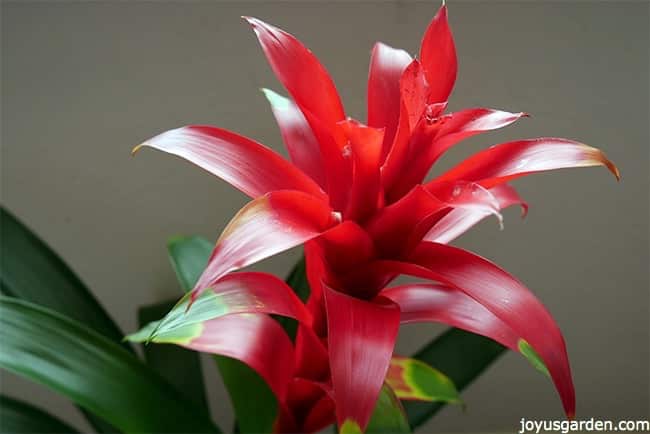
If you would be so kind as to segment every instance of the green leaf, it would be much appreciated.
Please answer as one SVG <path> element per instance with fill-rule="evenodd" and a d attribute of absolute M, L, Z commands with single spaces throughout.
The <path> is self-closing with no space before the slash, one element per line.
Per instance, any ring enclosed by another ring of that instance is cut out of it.
<path fill-rule="evenodd" d="M 215 244 L 202 237 L 198 236 L 191 236 L 187 237 L 177 236 L 169 239 L 167 243 L 168 252 L 171 263 L 183 292 L 188 292 L 193 288 L 208 262 L 209 257 Z"/>
<path fill-rule="evenodd" d="M 462 390 L 474 380 L 498 358 L 505 351 L 505 347 L 487 338 L 458 329 L 451 328 L 425 346 L 412 357 L 426 363 L 445 373 L 456 386 L 458 390 Z M 431 403 L 423 402 L 403 402 L 411 427 L 416 428 L 424 423 L 445 405 L 445 403 L 435 402 Z"/>
<path fill-rule="evenodd" d="M 69 267 L 41 240 L 7 211 L 0 207 L 0 219 L 2 238 L 0 245 L 0 258 L 2 266 L 0 270 L 0 280 L 2 284 L 2 292 L 6 295 L 13 296 L 48 308 L 63 314 L 77 321 L 117 342 L 121 342 L 123 334 L 92 294 Z"/>
<path fill-rule="evenodd" d="M 518 343 L 518 347 L 521 353 L 535 368 L 541 372 L 546 376 L 550 378 L 550 374 L 547 367 L 537 352 L 529 345 L 527 341 L 520 339 Z"/>
<path fill-rule="evenodd" d="M 0 289 L 3 294 L 26 300 L 54 310 L 76 320 L 117 342 L 121 342 L 123 334 L 92 294 L 70 268 L 41 240 L 4 208 L 0 206 L 0 220 L 2 239 L 0 246 Z M 116 432 L 115 428 L 91 415 L 83 413 L 94 428 L 100 432 Z M 133 350 L 128 344 L 122 343 L 127 349 Z"/>
<path fill-rule="evenodd" d="M 29 404 L 2 395 L 0 398 L 0 432 L 4 433 L 27 434 L 35 433 L 52 434 L 63 434 L 78 433 L 79 431 L 44 411 Z"/>
<path fill-rule="evenodd" d="M 253 370 L 241 361 L 223 356 L 214 356 L 221 375 L 232 402 L 236 419 L 236 425 L 239 433 L 248 433 L 252 434 L 273 432 L 273 425 L 277 416 L 278 406 L 276 399 L 266 382 Z"/>
<path fill-rule="evenodd" d="M 400 401 L 391 387 L 384 385 L 381 390 L 377 403 L 365 432 L 370 433 L 410 433 L 411 431 L 404 409 Z"/>
<path fill-rule="evenodd" d="M 345 420 L 341 427 L 339 431 L 340 434 L 363 434 L 358 424 L 354 421 L 350 419 L 346 419 L 348 420 Z"/>
<path fill-rule="evenodd" d="M 208 409 L 203 380 L 202 369 L 198 353 L 177 346 L 167 345 L 144 345 L 143 350 L 146 363 L 162 376 L 187 398 L 200 408 L 207 413 Z M 138 310 L 138 318 L 140 327 L 162 317 L 175 305 L 175 300 L 142 307 Z"/>
<path fill-rule="evenodd" d="M 410 358 L 398 357 L 392 357 L 386 381 L 388 385 L 392 388 L 398 398 L 402 399 L 432 402 L 437 401 L 449 403 L 460 403 L 461 401 L 455 386 L 451 380 L 441 372 L 427 364 L 419 360 Z"/>
<path fill-rule="evenodd" d="M 277 414 L 277 401 L 268 386 L 257 373 L 240 361 L 223 356 L 214 356 L 223 380 L 232 402 L 239 432 L 245 434 L 249 433 L 272 432 L 272 427 Z M 187 292 L 192 289 L 206 265 L 213 247 L 212 243 L 198 236 L 190 237 L 175 237 L 168 242 L 169 255 L 180 284 L 183 290 Z M 201 296 L 194 304 L 198 304 L 205 296 Z M 208 295 L 205 300 L 209 300 L 210 291 L 205 291 Z M 197 306 L 193 306 L 188 313 L 189 315 Z"/>
<path fill-rule="evenodd" d="M 42 307 L 9 297 L 0 296 L 0 340 L 3 344 L 3 350 L 0 354 L 0 367 L 44 385 L 69 398 L 75 403 L 101 417 L 117 428 L 128 433 L 161 432 L 218 432 L 218 428 L 211 422 L 208 415 L 186 400 L 168 383 L 122 347 L 77 322 Z"/>

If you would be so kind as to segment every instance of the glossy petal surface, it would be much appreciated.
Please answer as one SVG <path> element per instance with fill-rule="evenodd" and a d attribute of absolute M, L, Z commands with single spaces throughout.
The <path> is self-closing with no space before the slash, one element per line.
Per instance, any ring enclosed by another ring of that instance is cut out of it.
<path fill-rule="evenodd" d="M 201 352 L 226 356 L 242 361 L 252 368 L 265 380 L 279 400 L 283 399 L 286 393 L 289 381 L 293 374 L 294 360 L 293 347 L 289 338 L 279 324 L 268 316 L 261 314 L 231 314 L 201 323 L 188 326 L 184 329 L 178 329 L 183 335 L 176 338 L 155 338 L 153 342 L 172 343 Z"/>
<path fill-rule="evenodd" d="M 370 127 L 385 128 L 382 149 L 382 159 L 387 154 L 391 145 L 396 132 L 400 114 L 400 79 L 404 70 L 411 62 L 412 58 L 406 51 L 394 48 L 379 42 L 374 45 L 371 56 L 368 81 L 367 98 L 367 107 L 368 115 L 367 122 Z"/>
<path fill-rule="evenodd" d="M 490 215 L 482 210 L 465 208 L 457 208 L 452 210 L 435 224 L 424 237 L 424 241 L 429 241 L 441 243 L 449 243 L 464 233 L 483 219 Z M 515 189 L 506 184 L 500 184 L 488 190 L 497 201 L 499 210 L 506 208 L 513 205 L 520 205 L 522 208 L 522 217 L 526 215 L 528 207 L 527 203 L 519 196 Z"/>
<path fill-rule="evenodd" d="M 418 60 L 413 60 L 406 68 L 399 82 L 400 92 L 399 120 L 394 139 L 382 167 L 382 181 L 384 188 L 388 191 L 394 182 L 399 178 L 409 156 L 411 135 L 425 110 L 429 92 L 424 72 Z"/>
<path fill-rule="evenodd" d="M 320 146 L 309 124 L 296 104 L 292 101 L 268 89 L 262 89 L 270 104 L 277 123 L 281 132 L 282 137 L 292 162 L 300 169 L 318 183 L 322 188 L 326 188 L 326 178 L 322 161 L 320 154 Z"/>
<path fill-rule="evenodd" d="M 516 351 L 519 337 L 510 327 L 480 303 L 462 291 L 450 287 L 421 283 L 398 286 L 381 291 L 382 296 L 390 299 L 400 306 L 401 318 L 402 323 L 432 322 L 445 324 L 488 337 Z"/>
<path fill-rule="evenodd" d="M 345 421 L 351 420 L 358 424 L 363 431 L 367 425 L 386 375 L 396 338 L 399 325 L 399 310 L 395 304 L 389 301 L 381 304 L 364 301 L 346 295 L 325 286 L 325 301 L 328 317 L 329 351 L 338 424 L 343 425 Z"/>
<path fill-rule="evenodd" d="M 446 172 L 434 181 L 439 180 L 464 179 L 470 181 L 477 181 L 487 188 L 494 186 L 525 175 L 537 172 L 565 168 L 599 166 L 605 166 L 619 179 L 618 169 L 600 150 L 572 140 L 557 138 L 539 138 L 515 141 L 493 146 L 472 156 Z"/>
<path fill-rule="evenodd" d="M 457 61 L 455 45 L 453 39 L 449 26 L 447 15 L 447 8 L 443 5 L 439 10 L 429 25 L 423 37 L 420 50 L 420 58 L 425 71 L 430 88 L 429 102 L 443 102 L 447 100 L 453 88 L 456 79 L 457 69 Z"/>
<path fill-rule="evenodd" d="M 547 366 L 555 385 L 562 400 L 566 414 L 571 418 L 575 413 L 575 395 L 565 343 L 561 333 L 555 322 L 546 309 L 526 287 L 513 277 L 495 265 L 485 259 L 464 250 L 442 244 L 423 242 L 411 257 L 410 261 L 425 269 L 424 273 L 414 268 L 408 273 L 435 280 L 464 292 L 486 308 L 507 325 L 536 351 Z"/>
<path fill-rule="evenodd" d="M 213 284 L 226 273 L 253 263 L 293 247 L 319 235 L 335 223 L 335 219 L 328 205 L 310 195 L 296 191 L 275 191 L 253 201 L 240 210 L 224 230 L 212 253 L 207 266 L 193 290 L 194 298 L 202 291 Z"/>
<path fill-rule="evenodd" d="M 407 191 L 414 185 L 422 182 L 436 161 L 449 149 L 461 141 L 478 134 L 507 126 L 526 115 L 525 113 L 514 113 L 482 108 L 467 109 L 437 117 L 424 118 L 417 126 L 417 130 L 411 139 L 410 151 L 407 162 L 407 169 L 403 171 L 397 183 L 393 188 L 393 195 L 400 195 L 403 191 Z"/>
<path fill-rule="evenodd" d="M 191 293 L 186 294 L 164 317 L 152 330 L 150 325 L 130 337 L 139 341 L 158 338 L 163 340 L 165 336 L 176 336 L 177 330 L 223 316 L 236 313 L 261 313 L 274 314 L 294 318 L 305 324 L 311 324 L 311 316 L 304 305 L 287 284 L 278 278 L 270 274 L 255 272 L 241 272 L 226 275 L 211 286 L 209 291 L 205 292 L 195 300 L 189 309 Z M 150 331 L 148 336 L 146 330 Z"/>
<path fill-rule="evenodd" d="M 321 198 L 326 197 L 320 187 L 308 176 L 270 149 L 261 144 L 232 132 L 211 126 L 187 126 L 165 132 L 150 139 L 135 148 L 134 152 L 143 147 L 151 147 L 184 158 L 229 183 L 249 196 L 255 198 L 275 190 L 299 190 Z"/>
<path fill-rule="evenodd" d="M 366 126 L 353 120 L 346 120 L 339 124 L 349 142 L 352 154 L 353 166 L 352 184 L 349 203 L 343 218 L 359 221 L 363 221 L 375 211 L 378 205 L 380 189 L 380 169 L 382 146 L 384 130 Z"/>
<path fill-rule="evenodd" d="M 342 105 L 332 79 L 313 53 L 292 35 L 280 29 L 266 23 L 256 18 L 245 17 L 255 32 L 270 65 L 279 80 L 285 87 L 299 106 L 307 110 L 327 125 L 332 125 L 344 119 L 344 114 Z"/>

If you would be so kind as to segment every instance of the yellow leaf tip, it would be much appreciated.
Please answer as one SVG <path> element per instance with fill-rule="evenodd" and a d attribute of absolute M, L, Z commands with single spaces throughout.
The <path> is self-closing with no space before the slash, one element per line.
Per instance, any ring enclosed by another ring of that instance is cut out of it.
<path fill-rule="evenodd" d="M 134 147 L 131 151 L 131 156 L 135 156 L 140 149 L 144 146 L 145 146 L 145 143 L 142 143 Z"/>
<path fill-rule="evenodd" d="M 612 161 L 608 159 L 604 152 L 597 148 L 592 147 L 583 144 L 586 148 L 587 153 L 585 155 L 588 162 L 594 165 L 603 165 L 616 177 L 617 181 L 621 180 L 620 172 L 616 165 Z"/>
<path fill-rule="evenodd" d="M 351 419 L 346 419 L 342 425 L 341 426 L 339 432 L 341 434 L 361 434 L 362 432 L 361 428 L 357 422 Z"/>

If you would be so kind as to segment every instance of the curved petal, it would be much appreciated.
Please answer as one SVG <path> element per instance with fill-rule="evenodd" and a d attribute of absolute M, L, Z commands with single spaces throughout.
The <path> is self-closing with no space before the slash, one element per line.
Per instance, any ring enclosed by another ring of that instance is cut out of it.
<path fill-rule="evenodd" d="M 419 242 L 418 235 L 413 233 L 424 220 L 444 211 L 448 211 L 449 205 L 436 197 L 420 186 L 416 187 L 400 200 L 380 210 L 370 221 L 366 226 L 366 229 L 373 239 L 378 252 L 381 257 L 398 258 L 412 247 L 415 243 Z M 427 227 L 420 235 L 424 235 L 428 231 Z"/>
<path fill-rule="evenodd" d="M 415 128 L 426 108 L 430 91 L 424 70 L 420 62 L 416 59 L 409 64 L 405 70 L 400 81 L 400 92 L 401 100 L 404 106 L 407 117 L 409 129 L 412 132 Z"/>
<path fill-rule="evenodd" d="M 350 220 L 346 220 L 325 233 L 315 241 L 321 248 L 324 256 L 329 266 L 337 272 L 343 272 L 369 260 L 375 255 L 375 249 L 373 240 L 366 230 L 354 221 Z"/>
<path fill-rule="evenodd" d="M 403 173 L 403 169 L 409 156 L 411 136 L 427 107 L 427 102 L 429 91 L 424 72 L 418 60 L 413 60 L 405 69 L 399 82 L 400 90 L 399 120 L 393 141 L 382 167 L 382 182 L 387 192 L 392 185 Z M 444 105 L 434 105 L 430 110 L 444 110 Z"/>
<path fill-rule="evenodd" d="M 447 150 L 462 140 L 484 132 L 504 127 L 514 122 L 523 116 L 529 116 L 525 113 L 513 113 L 482 108 L 473 108 L 437 117 L 426 116 L 419 124 L 411 139 L 408 161 L 408 170 L 403 172 L 399 177 L 395 186 L 391 186 L 391 196 L 398 197 L 413 186 L 423 181 L 434 164 Z"/>
<path fill-rule="evenodd" d="M 363 431 L 368 423 L 386 375 L 392 354 L 399 325 L 399 308 L 392 302 L 384 299 L 383 303 L 365 301 L 345 295 L 325 285 L 323 289 L 328 320 L 329 354 L 338 425 L 343 425 L 346 421 L 351 420 L 358 424 Z"/>
<path fill-rule="evenodd" d="M 139 331 L 136 335 L 150 339 L 165 335 L 173 334 L 177 329 L 230 314 L 239 313 L 262 313 L 280 315 L 296 319 L 302 324 L 311 326 L 312 318 L 305 306 L 290 287 L 282 280 L 270 274 L 257 272 L 242 272 L 228 274 L 220 279 L 211 286 L 211 291 L 206 291 L 197 299 L 193 303 L 189 310 L 191 293 L 186 294 L 156 325 L 153 330 L 149 324 L 144 328 L 150 331 L 148 335 L 143 331 Z"/>
<path fill-rule="evenodd" d="M 253 369 L 265 380 L 280 402 L 284 400 L 290 380 L 293 376 L 294 360 L 294 351 L 291 341 L 277 321 L 264 314 L 231 314 L 201 324 L 200 332 L 190 339 L 177 343 L 182 346 L 197 351 L 221 355 L 237 359 L 245 363 Z"/>
<path fill-rule="evenodd" d="M 529 115 L 523 112 L 513 113 L 499 110 L 483 108 L 470 108 L 447 114 L 432 122 L 440 124 L 435 140 L 431 145 L 428 151 L 428 159 L 432 165 L 444 152 L 457 143 L 472 136 L 485 132 L 502 128 L 511 124 L 523 117 L 528 117 Z"/>
<path fill-rule="evenodd" d="M 487 260 L 467 251 L 443 244 L 422 242 L 409 259 L 410 263 L 392 263 L 388 261 L 376 264 L 377 269 L 399 269 L 403 273 L 434 280 L 463 292 L 478 302 L 507 325 L 521 338 L 519 342 L 520 352 L 530 358 L 526 350 L 528 345 L 534 349 L 546 366 L 562 401 L 567 416 L 571 418 L 575 415 L 575 393 L 565 343 L 561 333 L 555 322 L 546 309 L 524 285 L 506 272 Z"/>
<path fill-rule="evenodd" d="M 457 208 L 452 210 L 438 221 L 423 238 L 424 241 L 428 241 L 442 243 L 446 244 L 454 240 L 490 214 L 482 210 L 463 208 Z M 506 184 L 500 184 L 488 190 L 497 201 L 499 210 L 506 208 L 513 205 L 520 205 L 522 208 L 522 218 L 527 214 L 528 206 L 526 202 L 520 197 L 514 188 Z"/>
<path fill-rule="evenodd" d="M 429 25 L 423 37 L 420 50 L 420 58 L 426 74 L 427 80 L 430 86 L 430 91 L 429 102 L 443 102 L 447 100 L 453 88 L 456 79 L 457 69 L 457 61 L 455 45 L 453 39 L 449 26 L 447 18 L 447 9 L 444 4 L 439 10 Z"/>
<path fill-rule="evenodd" d="M 300 110 L 293 101 L 278 94 L 268 89 L 261 89 L 270 104 L 277 123 L 280 129 L 283 140 L 292 162 L 300 169 L 314 180 L 320 187 L 325 188 L 326 184 L 324 169 L 320 153 L 320 146 L 309 124 Z"/>
<path fill-rule="evenodd" d="M 394 301 L 400 307 L 402 323 L 432 322 L 445 324 L 490 338 L 518 352 L 517 347 L 519 336 L 513 332 L 511 328 L 481 304 L 463 292 L 451 287 L 421 283 L 415 283 L 389 288 L 381 292 L 381 295 Z"/>
<path fill-rule="evenodd" d="M 374 45 L 371 56 L 368 81 L 367 98 L 367 122 L 370 127 L 385 128 L 385 133 L 382 148 L 382 160 L 387 155 L 396 132 L 400 114 L 400 79 L 405 68 L 412 62 L 412 58 L 406 51 L 394 48 L 379 42 Z"/>
<path fill-rule="evenodd" d="M 199 293 L 212 285 L 228 272 L 241 268 L 310 240 L 337 223 L 337 219 L 328 205 L 315 197 L 299 191 L 275 191 L 252 201 L 239 211 L 224 230 L 216 244 L 206 267 L 192 291 L 192 300 L 196 299 Z"/>
<path fill-rule="evenodd" d="M 253 17 L 244 17 L 254 30 L 270 65 L 279 80 L 283 84 L 299 107 L 306 109 L 329 126 L 345 118 L 343 109 L 340 99 L 330 75 L 312 52 L 293 36 L 282 30 Z"/>
<path fill-rule="evenodd" d="M 270 149 L 261 144 L 229 131 L 209 126 L 187 126 L 165 132 L 150 139 L 134 148 L 133 154 L 143 147 L 151 147 L 183 158 L 221 178 L 249 196 L 255 198 L 271 191 L 288 189 L 302 191 L 325 200 L 325 194 L 319 186 L 303 172 Z"/>
<path fill-rule="evenodd" d="M 345 119 L 344 110 L 332 79 L 313 53 L 300 43 L 295 37 L 284 31 L 255 18 L 244 17 L 253 28 L 270 65 L 279 80 L 288 91 L 308 122 L 320 146 L 324 170 L 327 177 L 328 192 L 332 206 L 339 210 L 343 210 L 347 201 L 347 188 L 350 176 L 350 161 L 343 156 L 345 140 L 335 123 Z"/>
<path fill-rule="evenodd" d="M 470 157 L 432 181 L 461 179 L 480 182 L 484 187 L 489 188 L 516 178 L 536 172 L 573 167 L 606 166 L 616 177 L 620 178 L 619 172 L 615 165 L 606 157 L 602 151 L 579 142 L 560 138 L 538 138 L 533 139 L 514 141 L 493 146 Z"/>
<path fill-rule="evenodd" d="M 376 210 L 379 201 L 380 185 L 380 164 L 384 129 L 372 128 L 351 119 L 338 123 L 348 140 L 351 147 L 353 166 L 352 184 L 350 188 L 350 199 L 343 217 L 347 220 L 363 221 Z"/>
<path fill-rule="evenodd" d="M 433 225 L 454 209 L 461 209 L 480 213 L 484 215 L 495 214 L 501 223 L 501 219 L 497 200 L 490 192 L 478 184 L 469 182 L 443 182 L 431 186 L 427 189 L 418 185 L 400 200 L 384 208 L 368 223 L 367 228 L 373 239 L 379 252 L 388 258 L 397 258 L 402 254 L 407 252 L 427 234 Z"/>
<path fill-rule="evenodd" d="M 281 403 L 284 400 L 289 383 L 294 374 L 294 349 L 291 341 L 277 321 L 262 313 L 228 313 L 218 317 L 195 322 L 189 321 L 172 328 L 160 327 L 160 322 L 152 322 L 139 331 L 126 337 L 129 341 L 174 344 L 197 351 L 227 356 L 242 361 L 256 371 L 268 384 Z M 191 310 L 188 315 L 195 315 Z"/>

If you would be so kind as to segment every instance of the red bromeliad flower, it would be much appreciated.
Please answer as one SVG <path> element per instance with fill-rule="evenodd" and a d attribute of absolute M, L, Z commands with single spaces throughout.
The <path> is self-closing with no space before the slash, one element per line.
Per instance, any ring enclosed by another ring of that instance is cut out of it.
<path fill-rule="evenodd" d="M 290 34 L 254 18 L 247 17 L 275 74 L 291 95 L 292 101 L 265 89 L 292 162 L 287 161 L 263 145 L 229 131 L 209 126 L 188 126 L 165 132 L 141 144 L 183 157 L 235 186 L 253 199 L 231 221 L 218 240 L 208 264 L 191 294 L 191 302 L 209 287 L 226 305 L 230 314 L 210 321 L 220 324 L 187 347 L 237 357 L 254 367 L 269 383 L 282 406 L 277 430 L 315 431 L 332 422 L 352 422 L 365 429 L 389 367 L 400 322 L 440 322 L 488 337 L 517 352 L 534 352 L 546 368 L 557 389 L 568 417 L 575 414 L 574 389 L 563 336 L 548 311 L 522 283 L 486 259 L 446 244 L 491 213 L 502 219 L 498 211 L 513 204 L 526 205 L 507 181 L 536 172 L 562 168 L 604 165 L 618 177 L 617 168 L 598 150 L 578 142 L 559 138 L 541 138 L 501 143 L 478 153 L 430 181 L 424 181 L 432 165 L 452 146 L 470 136 L 509 125 L 526 114 L 479 108 L 444 114 L 456 76 L 457 64 L 455 48 L 443 5 L 424 34 L 417 61 L 405 52 L 377 42 L 372 52 L 367 93 L 368 112 L 367 125 L 347 118 L 331 78 L 315 56 Z M 311 294 L 306 309 L 286 285 L 273 276 L 257 273 L 228 273 L 304 243 Z M 263 314 L 280 314 L 297 318 L 301 323 L 294 348 L 276 323 Z M 398 275 L 410 275 L 433 282 L 387 287 Z M 236 338 L 227 339 L 229 329 L 236 327 Z M 267 354 L 276 355 L 284 349 L 284 357 L 274 359 Z"/>

